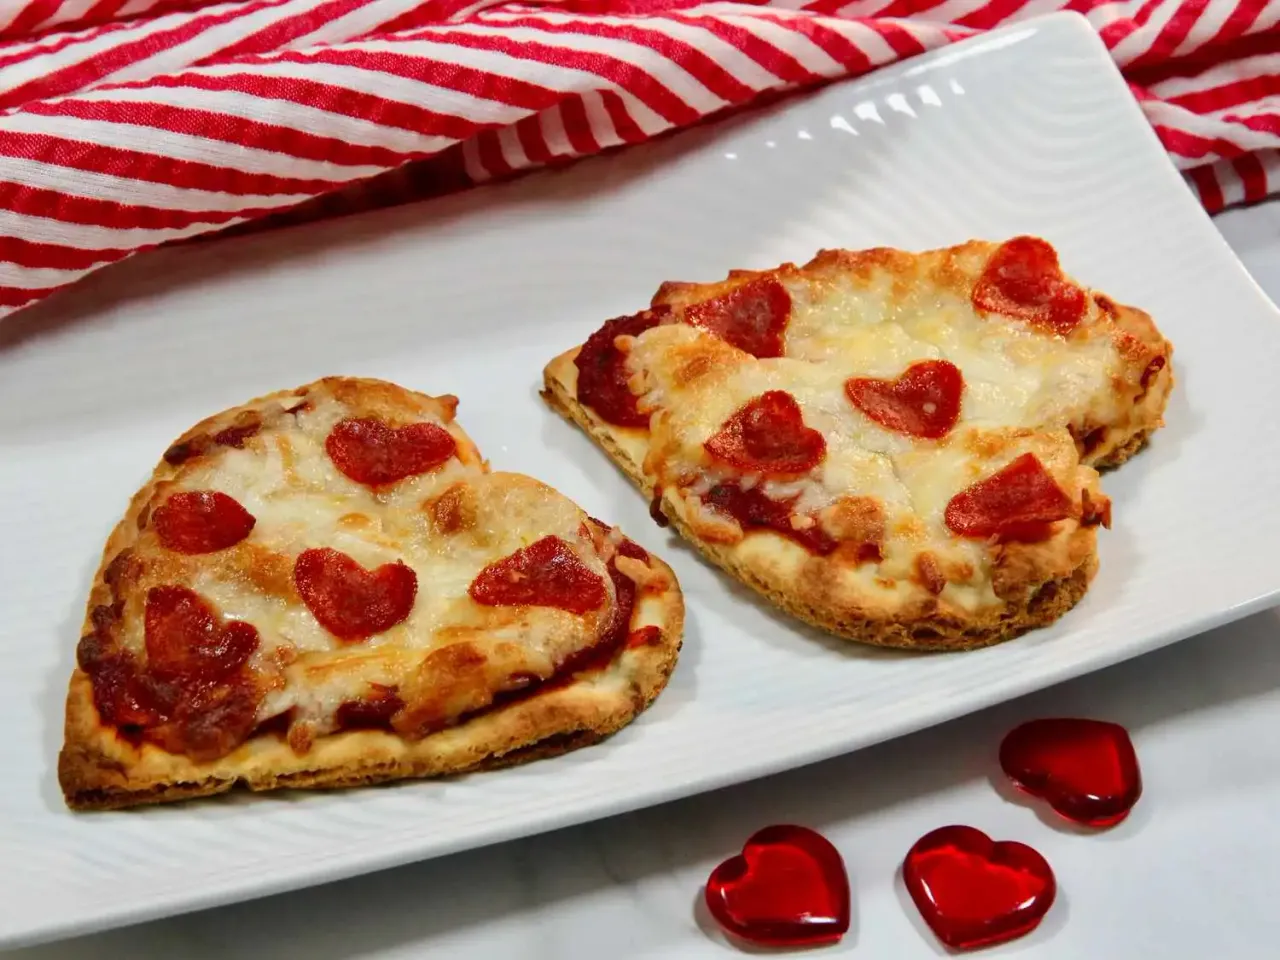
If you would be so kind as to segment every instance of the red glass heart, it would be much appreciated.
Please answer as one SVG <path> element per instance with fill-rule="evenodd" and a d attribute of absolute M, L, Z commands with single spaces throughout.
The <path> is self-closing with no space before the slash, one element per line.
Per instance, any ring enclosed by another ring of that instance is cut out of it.
<path fill-rule="evenodd" d="M 967 950 L 1003 942 L 1023 936 L 1035 928 L 1052 905 L 1056 892 L 1055 878 L 1046 860 L 1031 847 L 1011 841 L 995 842 L 979 829 L 955 824 L 934 830 L 917 841 L 906 856 L 903 868 L 905 884 L 920 913 L 939 940 L 953 949 Z"/>
<path fill-rule="evenodd" d="M 1017 727 L 1006 736 L 1000 747 L 1000 763 L 1003 770 L 1018 787 L 1032 795 L 1046 800 L 1055 811 L 1068 820 L 1093 827 L 1109 827 L 1124 820 L 1141 795 L 1141 775 L 1135 751 L 1127 731 L 1117 724 L 1081 718 L 1049 718 L 1030 721 Z"/>
<path fill-rule="evenodd" d="M 843 861 L 835 847 L 818 833 L 805 827 L 785 824 L 767 827 L 750 836 L 739 854 L 728 859 L 714 869 L 705 887 L 705 900 L 710 913 L 727 932 L 749 942 L 769 946 L 805 946 L 835 942 L 841 939 L 850 926 L 850 889 Z"/>

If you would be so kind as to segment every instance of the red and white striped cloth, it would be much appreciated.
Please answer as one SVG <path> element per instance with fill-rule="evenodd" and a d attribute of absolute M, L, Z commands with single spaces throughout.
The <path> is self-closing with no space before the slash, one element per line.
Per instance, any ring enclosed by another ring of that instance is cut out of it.
<path fill-rule="evenodd" d="M 162 243 L 222 231 L 240 224 L 288 222 L 392 203 L 639 141 L 778 92 L 851 75 L 1029 16 L 1067 7 L 1083 13 L 1100 33 L 1162 141 L 1211 211 L 1280 190 L 1280 0 L 788 0 L 698 3 L 693 0 L 568 0 L 516 3 L 480 0 L 0 0 L 0 316 L 30 304 L 101 266 Z"/>

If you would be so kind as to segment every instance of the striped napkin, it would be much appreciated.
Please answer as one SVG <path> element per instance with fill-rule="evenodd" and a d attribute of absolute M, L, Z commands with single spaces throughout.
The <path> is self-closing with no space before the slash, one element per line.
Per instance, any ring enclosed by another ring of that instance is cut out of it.
<path fill-rule="evenodd" d="M 787 0 L 698 3 L 691 0 L 569 0 L 517 3 L 477 0 L 0 0 L 0 316 L 27 306 L 96 269 L 153 246 L 246 225 L 279 224 L 402 202 L 636 142 L 776 93 L 853 75 L 1021 19 L 1060 8 L 1080 11 L 1098 31 L 1160 138 L 1208 210 L 1259 199 L 1280 188 L 1280 0 Z"/>

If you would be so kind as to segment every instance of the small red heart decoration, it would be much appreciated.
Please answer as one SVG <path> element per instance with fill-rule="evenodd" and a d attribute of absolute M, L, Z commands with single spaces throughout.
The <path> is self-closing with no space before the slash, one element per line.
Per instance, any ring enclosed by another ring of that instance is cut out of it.
<path fill-rule="evenodd" d="M 744 845 L 741 854 L 729 858 L 714 869 L 705 887 L 705 900 L 710 913 L 727 932 L 752 943 L 769 946 L 805 946 L 837 942 L 850 927 L 850 888 L 843 861 L 835 847 L 818 833 L 805 827 L 785 824 L 767 827 L 753 834 Z"/>
<path fill-rule="evenodd" d="M 301 599 L 323 627 L 342 641 L 359 641 L 387 630 L 405 620 L 412 610 L 417 592 L 417 577 L 413 569 L 402 562 L 386 563 L 369 572 L 348 555 L 330 548 L 314 548 L 303 551 L 295 561 L 294 582 Z"/>
<path fill-rule="evenodd" d="M 1057 813 L 1074 822 L 1094 827 L 1109 827 L 1124 820 L 1141 795 L 1142 786 L 1139 765 L 1132 742 L 1125 728 L 1113 723 L 1081 718 L 1048 718 L 1030 721 L 1015 728 L 1003 739 L 999 755 L 1002 769 L 1017 786 L 1029 794 L 1046 800 Z"/>
<path fill-rule="evenodd" d="M 1011 841 L 995 842 L 979 829 L 955 824 L 934 830 L 918 840 L 905 857 L 903 871 L 906 887 L 921 914 L 938 939 L 951 948 L 967 950 L 1007 941 L 1027 934 L 1037 926 L 1054 901 L 1057 886 L 1050 866 L 1038 852 L 1026 845 Z"/>

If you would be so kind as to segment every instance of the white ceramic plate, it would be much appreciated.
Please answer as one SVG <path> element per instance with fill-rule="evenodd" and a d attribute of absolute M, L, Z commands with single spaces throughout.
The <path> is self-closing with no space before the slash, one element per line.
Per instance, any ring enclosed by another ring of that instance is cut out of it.
<path fill-rule="evenodd" d="M 1264 606 L 1280 592 L 1280 514 L 1272 502 L 1280 460 L 1279 314 L 1247 276 L 1170 165 L 1093 32 L 1076 16 L 1055 14 L 760 113 L 511 185 L 324 225 L 148 255 L 95 278 L 41 310 L 0 322 L 0 858 L 0 946 L 16 945 L 320 882 L 623 811 L 849 751 L 1161 646 Z M 380 376 L 462 398 L 460 418 L 496 467 L 534 473 L 671 560 L 688 594 L 686 649 L 668 690 L 641 720 L 605 745 L 511 771 L 335 794 L 243 796 L 134 812 L 73 816 L 64 809 L 54 776 L 64 696 L 86 592 L 106 534 L 169 440 L 203 415 L 258 394 L 335 372 Z M 1084 603 L 1053 628 L 990 650 L 951 656 L 900 656 L 827 640 L 766 609 L 650 523 L 645 504 L 595 448 L 536 399 L 542 363 L 613 315 L 634 310 L 665 279 L 715 279 L 732 267 L 765 267 L 830 246 L 919 248 L 1023 232 L 1048 236 L 1080 279 L 1151 311 L 1175 344 L 1179 383 L 1164 430 L 1149 450 L 1104 483 L 1115 502 L 1115 528 L 1102 536 L 1102 573 Z"/>

